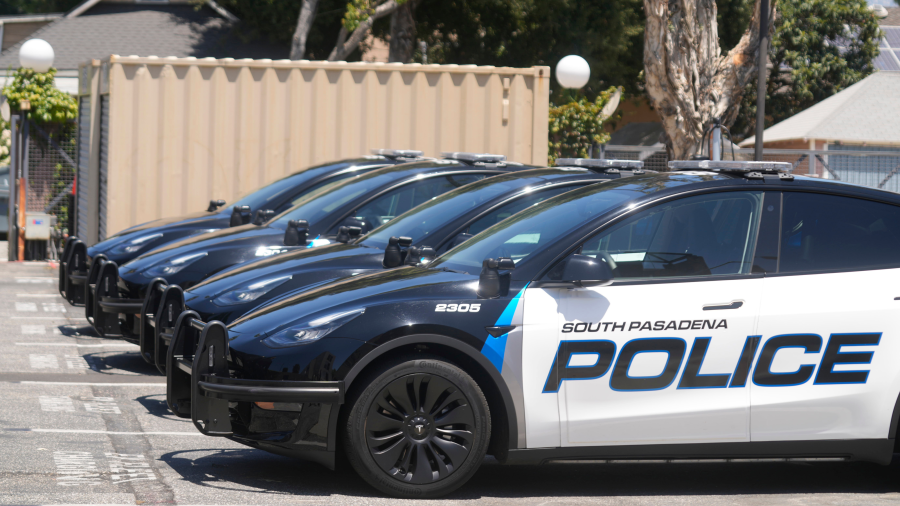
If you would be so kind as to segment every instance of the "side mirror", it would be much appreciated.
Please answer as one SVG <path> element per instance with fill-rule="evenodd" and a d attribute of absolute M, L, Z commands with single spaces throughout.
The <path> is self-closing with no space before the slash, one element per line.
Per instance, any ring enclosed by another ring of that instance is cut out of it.
<path fill-rule="evenodd" d="M 562 280 L 573 282 L 582 287 L 607 285 L 611 283 L 614 276 L 611 268 L 605 261 L 587 256 L 578 254 L 574 254 L 564 260 L 562 268 Z"/>
<path fill-rule="evenodd" d="M 230 220 L 230 226 L 234 227 L 242 225 L 249 223 L 250 219 L 250 206 L 234 206 Z"/>
<path fill-rule="evenodd" d="M 343 220 L 342 226 L 353 227 L 357 227 L 361 230 L 366 230 L 366 224 L 364 220 L 354 217 L 350 217 Z"/>
<path fill-rule="evenodd" d="M 207 211 L 209 212 L 213 212 L 217 210 L 219 207 L 225 206 L 226 202 L 225 200 L 210 200 L 209 205 Z"/>
<path fill-rule="evenodd" d="M 308 233 L 308 222 L 305 220 L 292 220 L 288 222 L 288 226 L 285 232 L 284 241 L 284 245 L 289 246 L 295 246 L 307 243 Z"/>
<path fill-rule="evenodd" d="M 360 227 L 352 226 L 341 226 L 339 229 L 335 239 L 337 242 L 346 243 L 360 235 L 362 230 Z"/>
<path fill-rule="evenodd" d="M 474 236 L 472 234 L 464 233 L 460 233 L 453 238 L 448 245 L 447 250 L 452 249 L 468 240 Z"/>
<path fill-rule="evenodd" d="M 275 214 L 274 210 L 268 209 L 260 209 L 255 212 L 254 217 L 253 223 L 257 226 L 261 226 L 265 224 L 268 220 L 272 218 Z"/>
<path fill-rule="evenodd" d="M 501 283 L 499 271 L 504 270 L 510 271 L 515 269 L 515 264 L 511 258 L 501 258 L 497 259 L 489 258 L 483 261 L 483 266 L 479 278 L 479 282 L 477 290 L 477 296 L 482 299 L 498 298 L 501 293 Z"/>
<path fill-rule="evenodd" d="M 427 264 L 432 262 L 436 258 L 436 254 L 435 249 L 429 246 L 422 246 L 419 251 L 419 263 L 423 264 Z"/>
<path fill-rule="evenodd" d="M 405 252 L 401 251 L 401 247 L 408 248 L 412 243 L 412 239 L 408 237 L 390 237 L 388 245 L 385 249 L 384 259 L 383 260 L 383 267 L 388 268 L 399 267 L 403 262 Z"/>

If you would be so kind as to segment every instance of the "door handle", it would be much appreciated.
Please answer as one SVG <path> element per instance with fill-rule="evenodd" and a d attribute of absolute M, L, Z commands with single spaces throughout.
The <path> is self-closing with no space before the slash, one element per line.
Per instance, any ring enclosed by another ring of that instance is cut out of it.
<path fill-rule="evenodd" d="M 740 300 L 735 300 L 728 303 L 716 304 L 712 304 L 704 305 L 703 308 L 704 311 L 713 310 L 720 310 L 737 309 L 743 306 L 744 301 Z"/>
<path fill-rule="evenodd" d="M 490 335 L 496 338 L 501 336 L 510 332 L 516 328 L 516 326 L 509 325 L 507 326 L 490 326 L 485 328 Z"/>

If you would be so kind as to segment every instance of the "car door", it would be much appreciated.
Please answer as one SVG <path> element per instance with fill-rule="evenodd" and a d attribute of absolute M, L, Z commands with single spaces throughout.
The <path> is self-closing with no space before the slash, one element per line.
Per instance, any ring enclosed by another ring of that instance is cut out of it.
<path fill-rule="evenodd" d="M 736 191 L 698 195 L 674 200 L 645 209 L 587 239 L 545 276 L 547 281 L 570 281 L 563 266 L 572 257 L 605 262 L 611 269 L 612 285 L 548 290 L 526 295 L 526 315 L 542 298 L 555 301 L 557 310 L 555 332 L 544 337 L 553 344 L 544 343 L 544 372 L 539 397 L 553 400 L 559 412 L 560 444 L 566 446 L 744 441 L 750 439 L 749 422 L 750 395 L 746 380 L 749 364 L 747 349 L 753 337 L 762 288 L 762 276 L 752 272 L 755 241 L 762 209 L 762 191 Z"/>
<path fill-rule="evenodd" d="M 900 206 L 847 196 L 787 191 L 780 194 L 782 211 L 777 268 L 764 279 L 758 333 L 762 336 L 752 377 L 751 400 L 751 432 L 753 441 L 887 438 L 900 384 L 896 358 L 900 352 L 900 254 Z"/>

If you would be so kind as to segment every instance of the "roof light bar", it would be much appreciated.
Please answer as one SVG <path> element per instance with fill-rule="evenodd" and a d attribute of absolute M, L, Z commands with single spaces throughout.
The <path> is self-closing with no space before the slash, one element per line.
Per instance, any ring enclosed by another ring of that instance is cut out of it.
<path fill-rule="evenodd" d="M 372 149 L 371 152 L 373 154 L 393 158 L 416 158 L 424 156 L 424 151 L 412 150 L 380 149 L 379 149 Z"/>
<path fill-rule="evenodd" d="M 506 161 L 506 156 L 504 155 L 483 153 L 457 152 L 443 152 L 442 155 L 444 158 L 469 162 L 474 163 L 501 163 Z"/>
<path fill-rule="evenodd" d="M 767 173 L 778 173 L 791 171 L 793 167 L 792 163 L 784 162 L 752 161 L 721 161 L 699 160 L 693 160 L 689 161 L 671 161 L 667 163 L 670 170 L 704 170 L 725 172 L 748 173 L 752 172 Z"/>
<path fill-rule="evenodd" d="M 636 160 L 602 159 L 582 158 L 558 158 L 555 163 L 555 167 L 581 167 L 591 169 L 614 169 L 639 170 L 643 168 L 643 162 Z"/>

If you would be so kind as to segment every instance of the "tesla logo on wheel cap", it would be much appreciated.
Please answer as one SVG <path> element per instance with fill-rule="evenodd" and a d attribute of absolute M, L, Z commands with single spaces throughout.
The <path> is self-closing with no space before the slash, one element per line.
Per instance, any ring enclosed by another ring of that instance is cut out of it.
<path fill-rule="evenodd" d="M 416 434 L 419 435 L 423 434 L 424 430 L 424 426 L 422 425 L 416 425 L 415 428 Z"/>

